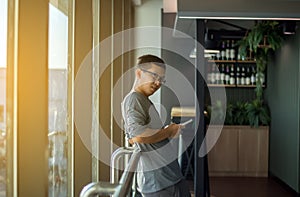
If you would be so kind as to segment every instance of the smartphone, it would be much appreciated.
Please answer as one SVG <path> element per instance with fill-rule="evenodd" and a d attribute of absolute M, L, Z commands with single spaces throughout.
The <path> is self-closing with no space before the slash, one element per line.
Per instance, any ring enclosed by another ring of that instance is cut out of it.
<path fill-rule="evenodd" d="M 190 119 L 182 123 L 179 124 L 184 126 L 192 122 L 193 120 L 194 119 Z"/>

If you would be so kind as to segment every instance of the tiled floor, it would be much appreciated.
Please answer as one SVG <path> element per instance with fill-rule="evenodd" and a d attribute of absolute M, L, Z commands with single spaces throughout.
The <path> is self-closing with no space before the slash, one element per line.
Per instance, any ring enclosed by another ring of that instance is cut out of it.
<path fill-rule="evenodd" d="M 252 178 L 220 177 L 210 177 L 210 190 L 211 196 L 218 197 L 297 197 L 297 195 L 289 190 L 273 179 L 263 178 Z M 192 182 L 189 183 L 192 185 Z"/>

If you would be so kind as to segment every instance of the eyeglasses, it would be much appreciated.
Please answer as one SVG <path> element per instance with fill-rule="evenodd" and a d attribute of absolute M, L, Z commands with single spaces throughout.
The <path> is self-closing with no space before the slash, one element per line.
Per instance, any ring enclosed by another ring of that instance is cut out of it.
<path fill-rule="evenodd" d="M 154 81 L 157 81 L 161 83 L 162 84 L 164 84 L 166 82 L 165 77 L 165 76 L 162 77 L 158 75 L 158 74 L 141 68 L 139 69 L 146 73 L 150 74 Z"/>

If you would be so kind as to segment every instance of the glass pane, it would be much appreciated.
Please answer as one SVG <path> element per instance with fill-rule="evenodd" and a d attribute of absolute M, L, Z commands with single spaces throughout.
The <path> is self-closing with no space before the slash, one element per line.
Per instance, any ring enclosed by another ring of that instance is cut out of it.
<path fill-rule="evenodd" d="M 67 193 L 68 177 L 67 179 L 68 169 L 68 141 L 67 133 L 68 123 L 67 119 L 68 113 L 67 105 L 68 103 L 68 48 L 68 14 L 67 10 L 68 0 L 61 0 L 57 1 L 49 2 L 49 105 L 48 124 L 49 154 L 49 196 L 62 197 L 69 196 Z"/>
<path fill-rule="evenodd" d="M 2 197 L 6 196 L 6 76 L 7 54 L 7 17 L 8 1 L 6 0 L 1 0 L 0 3 L 0 58 L 0 197 Z"/>

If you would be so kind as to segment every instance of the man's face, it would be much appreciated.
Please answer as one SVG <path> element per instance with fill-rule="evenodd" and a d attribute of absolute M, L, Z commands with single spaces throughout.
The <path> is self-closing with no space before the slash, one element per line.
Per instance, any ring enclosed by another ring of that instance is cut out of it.
<path fill-rule="evenodd" d="M 155 93 L 160 87 L 163 82 L 164 84 L 165 73 L 165 69 L 164 69 L 161 67 L 154 64 L 151 64 L 151 68 L 147 69 L 147 70 L 142 68 L 138 69 L 138 72 L 139 86 L 136 88 L 140 91 L 146 96 L 149 96 Z"/>

